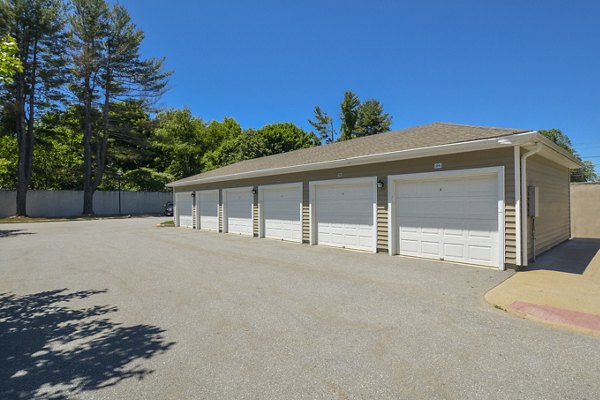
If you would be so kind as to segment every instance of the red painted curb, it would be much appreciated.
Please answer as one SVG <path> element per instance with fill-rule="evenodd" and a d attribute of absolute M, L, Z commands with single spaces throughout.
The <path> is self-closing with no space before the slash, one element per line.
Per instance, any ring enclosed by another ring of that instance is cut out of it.
<path fill-rule="evenodd" d="M 511 308 L 517 311 L 528 314 L 546 321 L 550 321 L 559 323 L 588 329 L 596 331 L 600 331 L 600 315 L 592 314 L 569 310 L 543 305 L 535 304 L 517 300 L 511 304 Z"/>

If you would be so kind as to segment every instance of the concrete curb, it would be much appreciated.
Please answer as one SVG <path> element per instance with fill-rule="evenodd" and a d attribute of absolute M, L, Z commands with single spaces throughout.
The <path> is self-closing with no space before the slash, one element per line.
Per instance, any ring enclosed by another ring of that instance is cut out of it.
<path fill-rule="evenodd" d="M 484 298 L 486 302 L 496 308 L 514 316 L 544 324 L 550 327 L 590 336 L 600 338 L 600 308 L 596 314 L 561 306 L 561 298 L 551 291 L 545 292 L 541 289 L 523 283 L 517 273 L 485 294 Z M 524 292 L 519 297 L 519 291 Z M 531 291 L 535 292 L 533 297 Z"/>

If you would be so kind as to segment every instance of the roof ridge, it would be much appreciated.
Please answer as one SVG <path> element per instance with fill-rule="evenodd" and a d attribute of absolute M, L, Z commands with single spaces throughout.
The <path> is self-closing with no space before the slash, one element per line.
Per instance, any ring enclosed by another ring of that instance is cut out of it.
<path fill-rule="evenodd" d="M 531 132 L 535 130 L 519 128 L 501 127 L 482 125 L 467 124 L 447 122 L 439 121 L 428 125 L 445 125 L 454 126 L 467 127 L 485 129 L 508 130 L 512 131 Z"/>

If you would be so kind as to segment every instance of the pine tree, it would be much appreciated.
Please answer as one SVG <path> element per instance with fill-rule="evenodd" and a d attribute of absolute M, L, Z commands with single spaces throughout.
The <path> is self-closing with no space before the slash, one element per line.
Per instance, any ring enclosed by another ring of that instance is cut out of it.
<path fill-rule="evenodd" d="M 389 131 L 392 119 L 390 115 L 384 112 L 382 104 L 377 100 L 371 99 L 361 103 L 358 97 L 352 91 L 345 91 L 343 100 L 340 105 L 340 118 L 341 126 L 340 130 L 341 134 L 337 141 L 343 141 L 358 137 L 366 136 Z M 307 121 L 316 129 L 320 136 L 327 143 L 335 142 L 335 130 L 332 118 L 317 105 L 314 110 L 314 120 Z"/>
<path fill-rule="evenodd" d="M 125 8 L 117 4 L 110 8 L 104 0 L 74 0 L 75 11 L 72 24 L 75 51 L 73 57 L 77 80 L 72 89 L 84 108 L 84 214 L 93 214 L 93 194 L 101 183 L 106 167 L 106 151 L 112 133 L 119 128 L 112 115 L 115 105 L 134 99 L 147 108 L 164 91 L 170 72 L 163 72 L 163 59 L 141 59 L 139 52 L 144 35 L 132 22 Z M 100 115 L 93 115 L 96 108 L 101 110 Z"/>
<path fill-rule="evenodd" d="M 74 12 L 71 19 L 71 26 L 73 42 L 73 74 L 75 79 L 69 87 L 82 106 L 84 161 L 84 180 L 83 185 L 84 193 L 83 214 L 93 214 L 93 195 L 95 190 L 92 179 L 92 139 L 94 124 L 98 118 L 95 112 L 98 98 L 98 79 L 105 49 L 105 39 L 108 34 L 108 8 L 104 0 L 73 0 Z"/>
<path fill-rule="evenodd" d="M 335 134 L 336 132 L 333 124 L 333 120 L 326 112 L 322 111 L 319 106 L 315 106 L 314 113 L 315 120 L 307 120 L 318 132 L 321 143 L 325 142 L 327 144 L 331 143 L 335 141 Z"/>
<path fill-rule="evenodd" d="M 355 135 L 357 137 L 367 136 L 388 131 L 390 130 L 391 122 L 391 116 L 387 113 L 384 112 L 383 107 L 379 101 L 374 99 L 370 99 L 361 104 L 358 108 Z"/>
<path fill-rule="evenodd" d="M 18 177 L 16 203 L 17 215 L 26 216 L 27 191 L 31 182 L 33 167 L 33 160 L 36 126 L 36 121 L 44 110 L 51 108 L 63 99 L 64 94 L 62 89 L 67 78 L 65 50 L 67 46 L 67 38 L 65 30 L 66 17 L 64 3 L 59 0 L 13 0 L 0 2 L 0 35 L 8 34 L 15 39 L 18 49 L 17 56 L 23 69 L 15 73 L 13 82 L 5 87 L 8 100 L 15 112 L 15 134 L 18 144 L 18 164 L 17 173 Z"/>
<path fill-rule="evenodd" d="M 358 109 L 360 105 L 360 99 L 351 91 L 346 91 L 340 107 L 340 113 L 341 127 L 340 132 L 341 134 L 339 140 L 347 140 L 353 138 L 355 134 L 355 130 L 358 114 Z"/>

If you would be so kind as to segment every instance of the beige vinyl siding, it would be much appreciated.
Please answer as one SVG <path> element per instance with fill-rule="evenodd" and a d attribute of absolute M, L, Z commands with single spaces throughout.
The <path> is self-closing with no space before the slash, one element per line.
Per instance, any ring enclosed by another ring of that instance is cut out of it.
<path fill-rule="evenodd" d="M 509 205 L 505 203 L 505 263 L 507 264 L 516 265 L 516 210 L 514 204 Z M 514 193 L 512 196 L 513 203 L 514 203 Z"/>
<path fill-rule="evenodd" d="M 569 170 L 565 167 L 548 160 L 538 155 L 534 155 L 527 160 L 527 185 L 539 186 L 539 217 L 535 219 L 535 256 L 570 238 L 570 220 L 569 199 L 570 195 Z M 532 218 L 528 218 L 528 254 L 529 258 L 533 257 L 533 243 Z"/>
<path fill-rule="evenodd" d="M 218 182 L 176 188 L 176 191 L 228 188 L 269 184 L 303 182 L 303 242 L 309 242 L 309 181 L 375 176 L 387 184 L 387 176 L 408 173 L 431 172 L 435 163 L 443 163 L 443 170 L 450 170 L 502 166 L 505 170 L 505 185 L 506 227 L 514 229 L 506 235 L 506 264 L 515 264 L 515 239 L 514 228 L 515 224 L 514 201 L 514 152 L 512 146 L 507 148 L 454 154 L 366 165 L 327 169 L 316 171 L 260 177 L 220 183 Z M 388 248 L 387 205 L 387 187 L 377 190 L 377 213 L 378 235 L 377 245 L 378 251 L 387 252 Z"/>
<path fill-rule="evenodd" d="M 377 188 L 377 252 L 388 252 L 388 210 L 387 187 L 382 188 Z M 377 179 L 387 184 L 387 176 L 378 176 Z"/>
<path fill-rule="evenodd" d="M 259 219 L 258 198 L 258 190 L 257 193 L 253 194 L 253 236 L 258 238 L 259 234 Z M 258 189 L 255 186 L 254 189 Z"/>
<path fill-rule="evenodd" d="M 192 227 L 193 229 L 197 229 L 197 201 L 195 196 L 193 197 L 192 214 Z"/>
<path fill-rule="evenodd" d="M 219 195 L 218 214 L 218 228 L 219 232 L 223 232 L 223 217 L 222 194 L 222 190 L 219 190 Z"/>
<path fill-rule="evenodd" d="M 310 243 L 310 218 L 309 195 L 309 185 L 306 180 L 302 185 L 303 189 L 302 198 L 302 243 Z"/>

